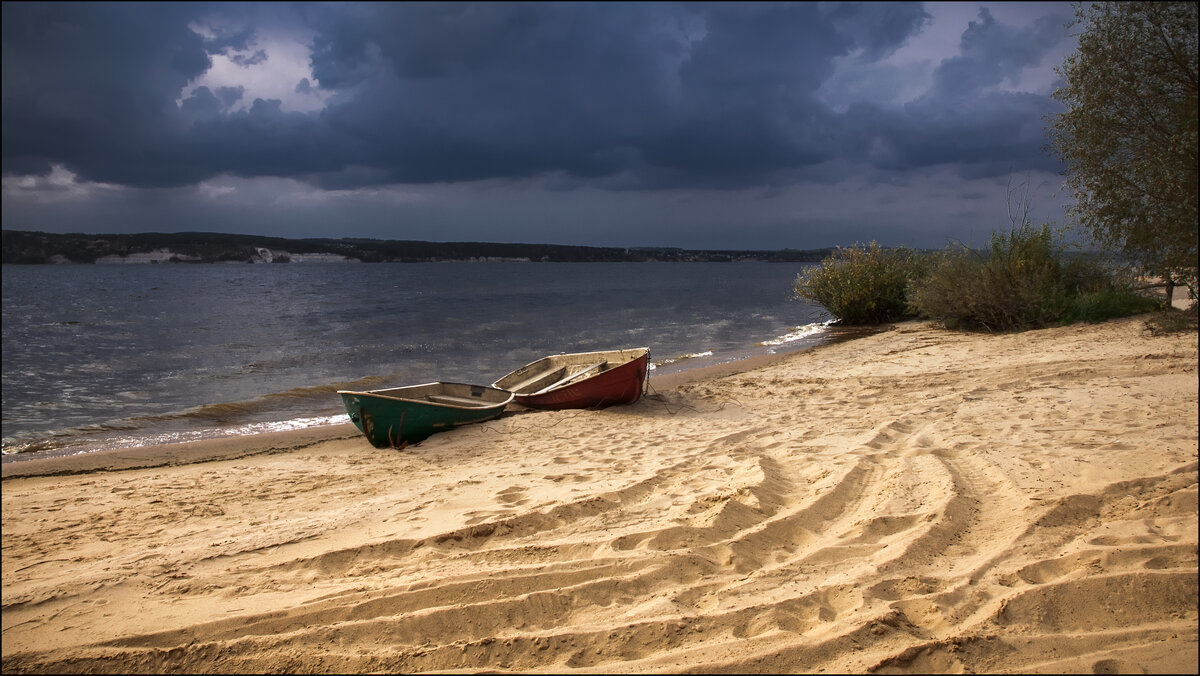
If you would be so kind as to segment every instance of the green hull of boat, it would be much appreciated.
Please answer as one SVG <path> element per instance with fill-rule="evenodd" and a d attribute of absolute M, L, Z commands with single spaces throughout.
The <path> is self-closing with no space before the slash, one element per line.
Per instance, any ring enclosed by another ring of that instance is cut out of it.
<path fill-rule="evenodd" d="M 512 400 L 512 393 L 490 387 L 449 383 L 431 383 L 423 385 L 363 392 L 339 391 L 345 408 L 351 420 L 374 447 L 381 448 L 401 448 L 421 441 L 436 433 L 464 425 L 494 419 L 502 414 L 506 405 Z"/>

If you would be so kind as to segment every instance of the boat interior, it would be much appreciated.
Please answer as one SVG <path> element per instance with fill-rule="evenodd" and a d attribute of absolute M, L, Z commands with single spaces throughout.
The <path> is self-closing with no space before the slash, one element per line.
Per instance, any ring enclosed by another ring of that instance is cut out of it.
<path fill-rule="evenodd" d="M 645 354 L 646 349 L 632 349 L 607 352 L 597 352 L 554 355 L 540 359 L 505 376 L 492 385 L 522 395 L 536 395 L 598 374 L 624 364 Z"/>
<path fill-rule="evenodd" d="M 607 369 L 608 365 L 607 359 L 596 363 L 588 365 L 567 365 L 538 373 L 514 386 L 511 391 L 521 394 L 539 394 L 564 385 L 583 377 L 597 374 Z"/>

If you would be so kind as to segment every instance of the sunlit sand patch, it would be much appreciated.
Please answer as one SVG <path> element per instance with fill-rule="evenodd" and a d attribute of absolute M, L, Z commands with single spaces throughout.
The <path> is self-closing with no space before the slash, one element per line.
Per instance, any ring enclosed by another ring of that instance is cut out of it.
<path fill-rule="evenodd" d="M 355 433 L 296 430 L 177 448 L 163 447 L 5 465 L 3 529 L 5 671 L 320 671 L 674 671 L 797 672 L 1131 671 L 1195 673 L 1197 631 L 1197 351 L 1194 336 L 1147 336 L 1133 319 L 1009 335 L 954 334 L 909 322 L 884 333 L 778 359 L 765 367 L 680 384 L 630 405 L 595 411 L 528 412 L 440 434 L 402 451 L 372 448 Z"/>

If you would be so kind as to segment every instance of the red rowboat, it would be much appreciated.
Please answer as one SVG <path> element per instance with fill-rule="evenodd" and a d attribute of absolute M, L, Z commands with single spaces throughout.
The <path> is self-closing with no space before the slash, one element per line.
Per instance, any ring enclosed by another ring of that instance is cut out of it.
<path fill-rule="evenodd" d="M 648 347 L 622 350 L 561 354 L 548 356 L 521 367 L 495 381 L 491 386 L 515 393 L 513 402 L 531 408 L 554 410 L 572 408 L 601 408 L 612 405 L 636 402 L 642 395 L 647 379 L 649 356 Z"/>

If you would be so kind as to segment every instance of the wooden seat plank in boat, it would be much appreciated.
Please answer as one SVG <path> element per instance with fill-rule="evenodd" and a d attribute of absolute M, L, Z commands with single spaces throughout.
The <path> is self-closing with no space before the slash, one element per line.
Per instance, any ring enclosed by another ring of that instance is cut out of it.
<path fill-rule="evenodd" d="M 528 389 L 542 389 L 541 384 L 562 378 L 567 371 L 567 367 L 564 366 L 549 372 L 540 372 L 508 389 L 514 392 L 522 392 Z"/>
<path fill-rule="evenodd" d="M 494 405 L 492 402 L 483 401 L 479 399 L 474 399 L 441 394 L 431 394 L 424 397 L 428 400 L 434 402 L 454 405 L 478 407 L 482 407 Z"/>
<path fill-rule="evenodd" d="M 573 373 L 569 373 L 560 379 L 544 387 L 533 394 L 541 394 L 554 388 L 558 387 L 592 372 L 603 368 L 607 363 L 607 361 L 602 361 L 597 363 L 587 366 L 580 370 Z"/>

